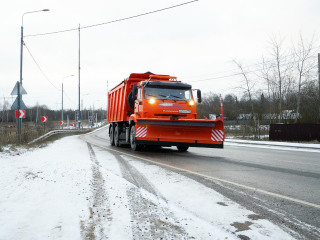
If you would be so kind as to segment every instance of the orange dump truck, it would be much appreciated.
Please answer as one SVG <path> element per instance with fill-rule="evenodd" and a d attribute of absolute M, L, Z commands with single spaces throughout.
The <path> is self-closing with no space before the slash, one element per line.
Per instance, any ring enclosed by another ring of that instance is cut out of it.
<path fill-rule="evenodd" d="M 144 74 L 138 73 L 133 73 L 118 85 L 108 92 L 108 112 L 107 119 L 110 124 L 109 129 L 110 144 L 117 146 L 130 143 L 132 150 L 137 150 L 142 147 L 146 147 L 150 145 L 157 146 L 176 146 L 179 151 L 185 151 L 190 147 L 223 148 L 223 144 L 225 136 L 224 131 L 223 118 L 217 118 L 216 120 L 202 119 L 197 119 L 196 104 L 191 85 L 177 81 L 177 78 L 167 75 L 156 75 L 149 72 Z M 196 99 L 198 103 L 201 103 L 201 91 L 197 90 Z"/>

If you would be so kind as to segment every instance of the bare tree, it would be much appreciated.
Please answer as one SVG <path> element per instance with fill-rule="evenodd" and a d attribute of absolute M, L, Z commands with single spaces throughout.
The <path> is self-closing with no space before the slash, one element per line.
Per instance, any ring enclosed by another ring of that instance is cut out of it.
<path fill-rule="evenodd" d="M 298 44 L 297 42 L 297 46 L 293 46 L 293 48 L 295 59 L 295 68 L 298 74 L 298 84 L 297 103 L 297 107 L 295 119 L 295 123 L 297 123 L 300 112 L 301 92 L 301 88 L 306 82 L 306 81 L 310 80 L 309 77 L 312 76 L 311 72 L 316 69 L 317 64 L 316 61 L 316 55 L 317 49 L 315 48 L 315 44 L 314 35 L 309 41 L 304 39 L 303 38 L 301 31 L 300 34 L 300 38 Z M 301 81 L 305 81 L 304 83 Z"/>
<path fill-rule="evenodd" d="M 255 118 L 255 114 L 254 107 L 253 103 L 252 94 L 255 84 L 256 83 L 251 80 L 250 80 L 248 76 L 248 72 L 244 70 L 244 69 L 241 62 L 234 60 L 232 61 L 237 65 L 241 72 L 241 76 L 242 75 L 244 79 L 244 83 L 245 87 L 241 86 L 239 87 L 244 90 L 247 95 L 248 95 L 250 104 L 251 106 L 252 117 Z"/>
<path fill-rule="evenodd" d="M 292 55 L 288 54 L 288 51 L 283 47 L 285 38 L 280 37 L 282 36 L 276 37 L 274 36 L 270 39 L 268 48 L 269 52 L 272 62 L 270 65 L 271 70 L 271 74 L 269 79 L 272 83 L 276 85 L 278 89 L 279 109 L 279 119 L 281 123 L 283 116 L 282 112 L 283 96 L 286 89 L 285 88 L 291 86 L 285 82 L 289 79 L 292 71 L 292 62 L 290 56 Z"/>

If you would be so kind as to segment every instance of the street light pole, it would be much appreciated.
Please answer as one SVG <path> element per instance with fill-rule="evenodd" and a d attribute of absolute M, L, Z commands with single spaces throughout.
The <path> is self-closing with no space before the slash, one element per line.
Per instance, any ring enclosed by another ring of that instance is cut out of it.
<path fill-rule="evenodd" d="M 61 114 L 62 128 L 63 130 L 64 122 L 63 124 L 64 119 L 63 114 L 63 92 L 64 94 L 63 87 L 63 79 L 65 78 L 75 76 L 73 75 L 68 75 L 70 76 L 63 77 L 62 80 L 62 107 Z"/>
<path fill-rule="evenodd" d="M 78 72 L 79 78 L 79 84 L 78 89 L 79 87 L 78 92 L 79 90 L 78 97 L 78 128 L 80 131 L 81 118 L 80 103 L 80 23 L 79 25 L 79 29 L 78 27 L 79 35 L 79 70 L 78 68 L 79 74 Z"/>
<path fill-rule="evenodd" d="M 23 57 L 23 46 L 24 42 L 23 41 L 23 19 L 24 15 L 37 12 L 45 11 L 49 11 L 49 9 L 43 9 L 41 10 L 33 11 L 24 13 L 22 16 L 21 34 L 20 45 L 20 84 L 22 87 L 22 79 L 23 79 L 22 75 Z M 18 141 L 20 141 L 20 137 L 22 128 L 22 118 L 18 118 Z M 18 87 L 18 113 L 21 107 L 20 104 L 21 100 L 22 102 L 22 97 L 20 87 Z"/>

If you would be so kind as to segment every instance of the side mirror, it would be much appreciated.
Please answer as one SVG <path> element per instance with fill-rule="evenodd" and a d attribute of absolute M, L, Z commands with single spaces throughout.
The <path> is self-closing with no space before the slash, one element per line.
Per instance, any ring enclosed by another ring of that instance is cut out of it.
<path fill-rule="evenodd" d="M 197 90 L 197 99 L 198 103 L 201 103 L 202 102 L 201 95 L 201 90 Z"/>
<path fill-rule="evenodd" d="M 136 96 L 138 92 L 137 86 L 135 83 L 133 86 L 132 95 L 132 99 L 135 101 L 137 98 L 137 96 Z"/>

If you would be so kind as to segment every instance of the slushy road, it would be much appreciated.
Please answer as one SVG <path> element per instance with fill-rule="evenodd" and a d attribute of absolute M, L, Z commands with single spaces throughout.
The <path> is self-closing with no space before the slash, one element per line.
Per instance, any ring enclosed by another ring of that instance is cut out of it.
<path fill-rule="evenodd" d="M 180 153 L 175 147 L 169 148 L 154 148 L 135 152 L 127 147 L 118 147 L 110 146 L 107 129 L 84 136 L 83 139 L 119 154 L 130 154 L 144 161 L 151 161 L 165 166 L 172 167 L 171 170 L 189 177 L 217 191 L 247 208 L 282 226 L 298 232 L 308 238 L 320 237 L 320 151 L 277 149 L 270 148 L 252 147 L 244 145 L 229 145 L 225 143 L 225 149 L 191 148 L 186 152 Z"/>

